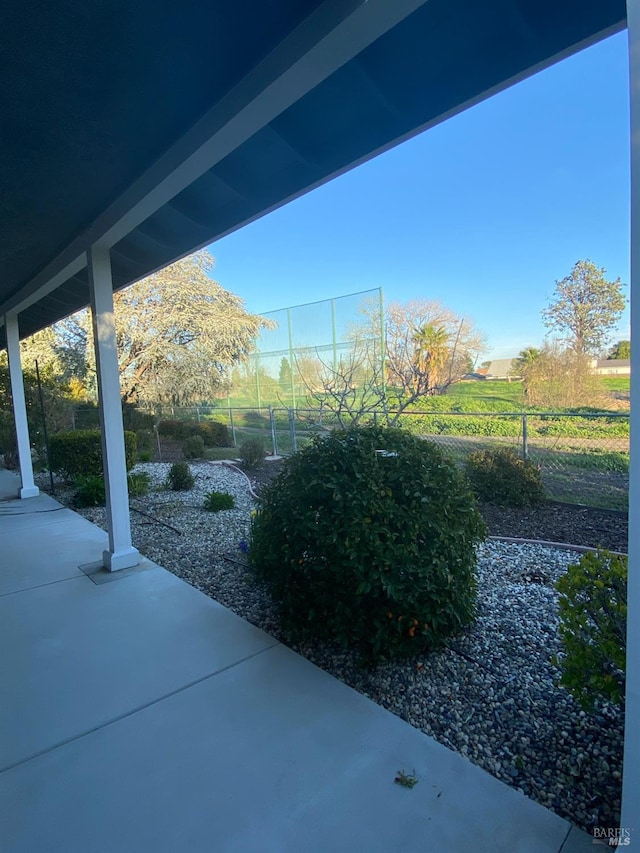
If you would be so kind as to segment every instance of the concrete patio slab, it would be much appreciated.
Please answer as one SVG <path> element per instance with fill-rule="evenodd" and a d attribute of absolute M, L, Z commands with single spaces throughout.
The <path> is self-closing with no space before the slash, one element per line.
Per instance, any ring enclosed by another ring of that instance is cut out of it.
<path fill-rule="evenodd" d="M 241 853 L 288 851 L 436 851 L 559 851 L 570 829 L 564 822 L 280 645 L 88 735 L 19 766 L 1 776 L 0 789 L 7 849 L 15 853 L 30 851 L 179 851 Z M 412 791 L 393 783 L 398 769 L 414 770 L 420 782 Z M 37 820 L 32 820 L 29 802 L 38 802 Z"/>
<path fill-rule="evenodd" d="M 9 470 L 0 467 L 0 501 L 11 500 L 18 498 L 21 485 L 21 480 L 20 476 Z"/>
<path fill-rule="evenodd" d="M 370 853 L 446 851 L 522 851 L 528 853 L 582 853 L 593 848 L 589 837 L 333 678 L 253 626 L 151 562 L 100 583 L 77 568 L 88 546 L 105 535 L 73 512 L 51 512 L 52 523 L 34 514 L 33 527 L 23 524 L 23 514 L 0 519 L 0 581 L 13 590 L 0 597 L 0 769 L 0 850 L 10 853 L 87 853 L 219 853 L 366 851 Z M 415 772 L 420 782 L 412 791 L 393 783 L 398 770 Z M 43 586 L 43 566 L 53 553 L 59 554 L 50 580 Z"/>
<path fill-rule="evenodd" d="M 0 505 L 0 596 L 63 580 L 83 576 L 78 565 L 100 559 L 108 543 L 107 534 L 69 509 L 62 508 L 56 501 L 45 495 L 34 498 Z M 14 511 L 16 503 L 20 512 Z"/>
<path fill-rule="evenodd" d="M 0 660 L 0 682 L 4 696 L 0 706 L 0 733 L 12 732 L 0 742 L 0 768 L 4 768 L 137 709 L 273 645 L 277 641 L 157 566 L 154 570 L 129 575 L 117 582 L 97 586 L 85 576 L 0 597 L 0 646 L 7 651 Z"/>

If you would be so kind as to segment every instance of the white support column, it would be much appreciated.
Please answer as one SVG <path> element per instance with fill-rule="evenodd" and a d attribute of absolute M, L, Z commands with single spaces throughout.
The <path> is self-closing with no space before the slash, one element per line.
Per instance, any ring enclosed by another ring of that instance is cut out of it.
<path fill-rule="evenodd" d="M 629 554 L 626 683 L 626 711 L 621 826 L 631 830 L 631 849 L 640 849 L 640 823 L 637 818 L 640 813 L 640 526 L 637 522 L 640 518 L 640 0 L 627 0 L 630 66 L 631 156 L 631 271 L 630 284 L 631 306 L 631 416 L 630 443 Z"/>
<path fill-rule="evenodd" d="M 14 313 L 7 313 L 5 317 L 5 324 L 7 349 L 16 433 L 22 486 L 20 492 L 20 498 L 36 497 L 39 493 L 38 487 L 34 484 L 30 442 L 27 417 L 19 339 L 18 316 Z"/>
<path fill-rule="evenodd" d="M 87 252 L 94 342 L 98 385 L 99 411 L 102 436 L 102 445 L 109 540 L 109 550 L 103 553 L 104 566 L 112 572 L 139 564 L 139 552 L 132 547 L 122 412 L 118 366 L 110 257 L 109 248 L 94 246 Z"/>

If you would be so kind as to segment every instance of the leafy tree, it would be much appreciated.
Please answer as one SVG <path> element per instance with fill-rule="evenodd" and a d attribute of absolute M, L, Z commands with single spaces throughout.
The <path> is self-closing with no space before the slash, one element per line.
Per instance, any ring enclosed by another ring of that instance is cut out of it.
<path fill-rule="evenodd" d="M 523 381 L 525 397 L 528 405 L 549 408 L 571 408 L 584 405 L 592 405 L 603 392 L 600 380 L 594 375 L 590 358 L 578 355 L 574 349 L 564 348 L 558 343 L 546 343 L 538 352 L 533 348 L 528 348 L 529 358 L 520 360 L 519 374 Z"/>
<path fill-rule="evenodd" d="M 210 398 L 224 383 L 233 364 L 248 358 L 259 332 L 268 322 L 246 311 L 240 298 L 225 290 L 208 276 L 215 262 L 208 252 L 200 251 L 115 294 L 114 303 L 117 328 L 117 342 L 123 401 L 128 402 L 146 401 L 156 403 L 184 404 Z M 64 349 L 72 352 L 79 363 L 83 362 L 93 371 L 90 318 L 85 310 L 68 319 L 61 333 Z"/>
<path fill-rule="evenodd" d="M 364 416 L 374 412 L 381 414 L 388 425 L 397 424 L 403 411 L 415 404 L 421 397 L 441 394 L 469 371 L 469 361 L 475 362 L 484 345 L 483 337 L 468 318 L 461 317 L 439 303 L 423 300 L 414 300 L 404 304 L 394 303 L 388 305 L 382 318 L 377 302 L 364 307 L 362 321 L 351 329 L 351 347 L 342 353 L 337 364 L 323 362 L 318 358 L 322 371 L 320 388 L 305 382 L 310 398 L 314 404 L 335 414 L 342 425 L 360 422 Z"/>
<path fill-rule="evenodd" d="M 530 346 L 522 350 L 517 358 L 512 360 L 511 369 L 511 374 L 515 376 L 522 376 L 528 372 L 536 360 L 540 358 L 541 353 L 540 349 Z"/>
<path fill-rule="evenodd" d="M 619 278 L 614 281 L 607 281 L 605 277 L 606 269 L 597 267 L 588 259 L 576 263 L 568 276 L 556 282 L 555 292 L 548 308 L 542 311 L 544 323 L 551 330 L 559 331 L 569 343 L 574 352 L 579 356 L 595 355 L 602 350 L 625 307 L 626 301 L 622 291 L 623 286 Z"/>
<path fill-rule="evenodd" d="M 631 355 L 630 346 L 630 340 L 620 340 L 613 346 L 608 355 L 608 358 L 613 359 L 630 359 Z"/>
<path fill-rule="evenodd" d="M 279 375 L 279 384 L 281 389 L 286 392 L 290 392 L 291 388 L 291 367 L 289 361 L 286 357 L 283 357 L 280 362 Z"/>

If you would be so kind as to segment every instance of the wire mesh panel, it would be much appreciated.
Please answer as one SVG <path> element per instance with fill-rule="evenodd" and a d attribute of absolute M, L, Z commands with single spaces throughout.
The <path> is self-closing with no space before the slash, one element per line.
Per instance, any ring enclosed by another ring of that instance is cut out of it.
<path fill-rule="evenodd" d="M 235 369 L 232 374 L 229 401 L 232 406 L 253 406 L 259 408 L 270 405 L 298 408 L 320 398 L 335 378 L 336 370 L 348 370 L 354 383 L 363 382 L 372 371 L 382 374 L 383 351 L 382 294 L 379 288 L 338 298 L 300 305 L 263 314 L 269 324 L 256 340 L 256 351 L 245 364 Z"/>

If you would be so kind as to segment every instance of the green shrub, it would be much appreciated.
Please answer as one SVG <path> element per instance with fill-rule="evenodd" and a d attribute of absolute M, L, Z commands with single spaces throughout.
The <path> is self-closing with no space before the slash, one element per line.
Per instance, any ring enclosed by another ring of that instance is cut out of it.
<path fill-rule="evenodd" d="M 232 495 L 224 492 L 212 491 L 205 496 L 204 505 L 204 509 L 208 511 L 216 512 L 235 508 L 235 500 Z"/>
<path fill-rule="evenodd" d="M 510 447 L 473 451 L 467 458 L 465 465 L 466 474 L 478 499 L 506 506 L 526 506 L 544 501 L 545 495 L 539 468 L 531 460 L 522 460 Z"/>
<path fill-rule="evenodd" d="M 598 698 L 603 698 L 615 704 L 624 705 L 626 652 L 627 578 L 628 561 L 626 557 L 615 556 L 605 550 L 597 553 L 587 553 L 558 580 L 556 587 L 559 593 L 560 635 L 564 653 L 553 661 L 561 670 L 561 682 L 586 709 L 593 709 Z"/>
<path fill-rule="evenodd" d="M 192 435 L 183 442 L 182 451 L 185 458 L 190 459 L 200 459 L 204 457 L 205 451 L 205 444 L 203 438 L 199 435 Z"/>
<path fill-rule="evenodd" d="M 287 459 L 281 474 L 267 487 L 251 528 L 250 561 L 258 576 L 267 582 L 275 599 L 280 602 L 283 628 L 291 639 L 330 638 L 357 650 L 367 662 L 439 647 L 446 637 L 459 631 L 473 619 L 476 599 L 475 546 L 484 536 L 485 528 L 463 476 L 439 448 L 401 430 L 373 426 L 334 431 L 325 438 L 316 437 L 309 446 Z"/>
<path fill-rule="evenodd" d="M 136 497 L 148 494 L 150 487 L 150 478 L 148 473 L 144 472 L 128 473 L 128 492 L 130 497 Z"/>
<path fill-rule="evenodd" d="M 205 446 L 210 447 L 225 447 L 231 445 L 231 437 L 228 427 L 223 423 L 211 420 L 207 420 L 197 424 L 198 433 L 202 436 Z"/>
<path fill-rule="evenodd" d="M 148 463 L 152 461 L 152 453 L 147 451 L 143 451 L 138 453 L 138 461 L 142 463 Z"/>
<path fill-rule="evenodd" d="M 264 463 L 265 453 L 265 446 L 263 440 L 258 437 L 245 439 L 240 447 L 239 453 L 243 466 L 249 469 L 254 469 L 260 466 Z"/>
<path fill-rule="evenodd" d="M 169 489 L 175 491 L 187 491 L 191 489 L 195 483 L 195 479 L 187 462 L 180 461 L 172 465 L 168 474 L 166 484 Z"/>
<path fill-rule="evenodd" d="M 103 506 L 106 502 L 105 489 L 105 483 L 102 475 L 90 474 L 75 478 L 75 491 L 72 499 L 75 506 L 80 508 L 85 507 Z"/>
<path fill-rule="evenodd" d="M 184 440 L 192 435 L 198 423 L 191 421 L 187 421 L 172 419 L 167 419 L 159 421 L 158 428 L 158 432 L 161 437 L 177 440 Z"/>
<path fill-rule="evenodd" d="M 50 440 L 50 455 L 52 471 L 61 473 L 70 480 L 84 476 L 102 476 L 103 471 L 101 437 L 100 430 L 78 430 L 58 433 L 52 436 Z M 137 460 L 137 441 L 135 433 L 124 431 L 127 470 L 132 469 Z"/>

